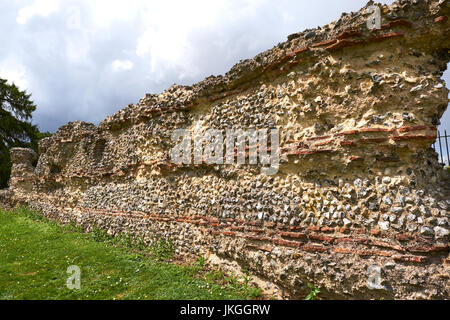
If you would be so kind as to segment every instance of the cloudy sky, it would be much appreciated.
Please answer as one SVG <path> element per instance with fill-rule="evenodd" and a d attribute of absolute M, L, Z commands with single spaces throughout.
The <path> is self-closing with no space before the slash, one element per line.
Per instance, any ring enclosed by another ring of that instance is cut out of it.
<path fill-rule="evenodd" d="M 32 97 L 38 107 L 33 120 L 44 131 L 53 131 L 69 121 L 80 120 L 97 123 L 130 103 L 135 103 L 147 93 L 159 93 L 174 83 L 188 85 L 199 81 L 210 75 L 225 74 L 238 60 L 250 58 L 286 39 L 287 35 L 309 28 L 320 26 L 339 18 L 342 12 L 357 11 L 366 4 L 367 0 L 202 0 L 176 1 L 122 0 L 0 0 L 0 77 L 14 81 L 22 89 L 32 93 Z M 450 129 L 450 115 L 448 110 L 443 120 L 445 128 Z M 385 0 L 380 2 L 392 4 L 393 0 Z M 445 76 L 448 84 L 450 78 L 448 71 Z"/>

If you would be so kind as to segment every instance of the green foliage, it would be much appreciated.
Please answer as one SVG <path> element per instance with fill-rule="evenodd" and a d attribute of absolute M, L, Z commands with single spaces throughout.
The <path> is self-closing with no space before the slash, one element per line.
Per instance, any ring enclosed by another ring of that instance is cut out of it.
<path fill-rule="evenodd" d="M 259 299 L 263 297 L 261 288 L 249 284 L 253 279 L 253 277 L 249 271 L 250 270 L 243 268 L 243 274 L 241 278 L 237 276 L 233 273 L 227 277 L 225 275 L 222 271 L 218 270 L 209 275 L 211 277 L 217 282 L 223 282 L 227 288 L 233 290 L 240 291 L 246 296 L 250 299 Z"/>
<path fill-rule="evenodd" d="M 101 229 L 94 225 L 91 230 L 92 239 L 95 241 L 100 242 L 104 242 L 109 241 L 114 239 L 114 237 L 109 235 L 107 232 Z"/>
<path fill-rule="evenodd" d="M 206 264 L 206 260 L 203 256 L 199 256 L 194 264 L 194 267 L 198 270 L 203 270 L 205 268 Z"/>
<path fill-rule="evenodd" d="M 209 299 L 252 299 L 261 297 L 261 289 L 247 285 L 242 285 L 234 275 L 229 285 L 222 271 L 206 272 L 206 260 L 200 256 L 194 264 L 185 266 L 160 261 L 158 257 L 165 259 L 173 255 L 174 249 L 170 240 L 159 240 L 147 247 L 141 239 L 127 235 L 118 235 L 114 237 L 97 227 L 93 228 L 90 233 L 82 232 L 80 227 L 73 224 L 61 225 L 33 211 L 23 208 L 12 211 L 0 211 L 0 276 L 0 299 L 168 299 L 204 300 Z M 71 264 L 81 267 L 81 290 L 70 290 L 66 287 L 67 269 Z M 152 250 L 160 253 L 155 255 L 151 254 Z"/>
<path fill-rule="evenodd" d="M 27 207 L 21 206 L 14 209 L 14 213 L 22 215 L 30 219 L 30 220 L 44 222 L 50 222 L 47 218 L 35 211 L 31 210 L 30 211 Z"/>
<path fill-rule="evenodd" d="M 51 135 L 50 133 L 40 133 L 37 127 L 31 123 L 32 113 L 37 108 L 30 99 L 31 95 L 21 90 L 14 84 L 8 84 L 6 79 L 0 79 L 0 188 L 5 188 L 9 179 L 11 170 L 11 163 L 9 153 L 9 149 L 15 147 L 26 147 L 33 148 L 37 153 L 38 145 L 38 141 L 44 137 Z"/>
<path fill-rule="evenodd" d="M 220 270 L 211 270 L 207 272 L 206 272 L 204 277 L 209 281 L 218 282 L 226 282 L 225 279 L 225 275 L 223 271 L 219 269 Z"/>
<path fill-rule="evenodd" d="M 244 275 L 243 276 L 244 284 L 245 288 L 248 288 L 249 283 L 253 280 L 253 276 L 252 276 L 247 268 L 244 268 L 243 271 Z"/>
<path fill-rule="evenodd" d="M 239 287 L 239 282 L 237 277 L 233 274 L 232 274 L 225 278 L 225 279 L 229 287 L 235 288 Z"/>
<path fill-rule="evenodd" d="M 152 240 L 152 243 L 150 247 L 150 252 L 154 258 L 155 258 L 159 261 L 165 261 L 173 259 L 175 252 L 175 248 L 171 239 L 167 240 L 163 238 L 157 239 L 156 238 Z"/>
<path fill-rule="evenodd" d="M 320 293 L 320 289 L 316 288 L 313 284 L 308 283 L 308 288 L 310 289 L 310 293 L 306 296 L 305 300 L 314 300 L 316 299 L 318 294 Z"/>

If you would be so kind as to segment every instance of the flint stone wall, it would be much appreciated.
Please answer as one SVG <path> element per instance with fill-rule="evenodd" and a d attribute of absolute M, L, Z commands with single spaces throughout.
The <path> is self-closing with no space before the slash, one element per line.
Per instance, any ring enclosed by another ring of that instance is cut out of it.
<path fill-rule="evenodd" d="M 399 1 L 389 6 L 381 6 L 382 18 L 381 30 L 367 30 L 368 6 L 355 13 L 343 14 L 340 19 L 323 27 L 290 35 L 288 41 L 236 65 L 225 76 L 210 77 L 192 86 L 173 86 L 158 95 L 151 94 L 107 118 L 98 126 L 81 122 L 69 123 L 41 142 L 37 167 L 32 166 L 34 153 L 21 149 L 10 150 L 14 164 L 9 193 L 10 201 L 23 202 L 62 222 L 74 221 L 89 230 L 94 224 L 113 234 L 130 233 L 149 241 L 155 236 L 173 239 L 179 254 L 190 256 L 204 255 L 212 262 L 234 271 L 246 266 L 266 290 L 278 290 L 291 297 L 305 297 L 308 282 L 321 288 L 321 297 L 330 298 L 449 298 L 449 175 L 438 163 L 436 155 L 430 147 L 436 137 L 436 127 L 448 104 L 448 92 L 441 77 L 449 59 L 449 1 L 428 1 Z M 281 162 L 279 172 L 274 176 L 260 175 L 260 167 L 252 165 L 174 165 L 169 158 L 175 143 L 169 138 L 174 129 L 214 128 L 224 130 L 228 128 L 281 128 Z M 374 277 L 369 274 L 378 267 L 381 273 Z"/>

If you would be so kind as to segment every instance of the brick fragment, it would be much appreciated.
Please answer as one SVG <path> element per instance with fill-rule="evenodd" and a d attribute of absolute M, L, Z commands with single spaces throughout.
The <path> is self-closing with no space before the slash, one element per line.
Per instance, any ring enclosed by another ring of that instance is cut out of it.
<path fill-rule="evenodd" d="M 338 248 L 334 248 L 333 251 L 335 253 L 352 254 L 355 252 L 354 250 L 346 248 L 342 248 L 336 247 Z"/>
<path fill-rule="evenodd" d="M 283 246 L 294 247 L 301 247 L 303 244 L 300 242 L 293 241 L 289 241 L 281 239 L 273 239 L 272 242 L 277 245 Z"/>
<path fill-rule="evenodd" d="M 448 17 L 446 16 L 440 16 L 434 19 L 434 23 L 444 23 L 448 21 Z"/>
<path fill-rule="evenodd" d="M 245 225 L 248 225 L 258 227 L 258 226 L 262 226 L 263 224 L 260 222 L 259 222 L 246 221 L 242 223 Z"/>
<path fill-rule="evenodd" d="M 339 133 L 335 134 L 336 137 L 341 136 L 350 135 L 354 135 L 359 133 L 359 131 L 357 130 L 348 130 L 350 131 L 346 131 Z"/>
<path fill-rule="evenodd" d="M 340 33 L 337 37 L 338 40 L 341 40 L 356 36 L 360 36 L 362 34 L 357 30 L 348 30 Z"/>
<path fill-rule="evenodd" d="M 449 250 L 449 247 L 444 245 L 439 245 L 435 246 L 416 246 L 408 248 L 408 251 L 414 253 L 425 253 L 427 254 L 439 252 L 444 252 Z"/>
<path fill-rule="evenodd" d="M 374 128 L 365 128 L 359 129 L 359 132 L 369 133 L 382 132 L 392 132 L 393 130 L 393 129 L 377 127 L 372 127 Z"/>
<path fill-rule="evenodd" d="M 388 29 L 394 26 L 399 26 L 412 27 L 412 23 L 410 21 L 403 19 L 398 19 L 393 21 L 392 21 L 386 24 L 383 24 L 381 27 L 382 30 Z"/>
<path fill-rule="evenodd" d="M 332 40 L 328 40 L 313 44 L 313 45 L 310 46 L 313 48 L 315 48 L 321 46 L 332 44 L 337 42 L 337 39 L 330 39 Z"/>
<path fill-rule="evenodd" d="M 309 51 L 309 48 L 307 47 L 302 47 L 300 48 L 299 48 L 293 51 L 295 52 L 292 52 L 296 55 L 300 54 L 304 52 Z"/>
<path fill-rule="evenodd" d="M 298 239 L 307 237 L 305 233 L 289 232 L 280 232 L 280 236 L 282 237 L 293 238 Z"/>
<path fill-rule="evenodd" d="M 336 242 L 340 243 L 345 242 L 358 243 L 365 244 L 369 241 L 367 239 L 363 238 L 345 237 L 341 238 L 338 238 L 337 237 Z"/>
<path fill-rule="evenodd" d="M 403 37 L 404 36 L 402 33 L 396 32 L 389 32 L 384 34 L 376 36 L 370 38 L 370 42 L 379 42 L 393 38 L 399 37 Z"/>
<path fill-rule="evenodd" d="M 272 252 L 272 248 L 265 246 L 260 246 L 258 247 L 257 248 L 257 249 L 265 252 L 270 252 L 268 253 Z"/>
<path fill-rule="evenodd" d="M 404 233 L 402 234 L 397 234 L 395 235 L 395 239 L 399 241 L 408 241 L 412 239 L 412 236 L 410 234 Z"/>
<path fill-rule="evenodd" d="M 391 257 L 393 254 L 389 252 L 382 251 L 368 250 L 362 250 L 357 252 L 358 255 L 363 257 L 376 256 Z"/>
<path fill-rule="evenodd" d="M 392 136 L 391 139 L 395 141 L 414 140 L 412 139 L 423 140 L 429 140 L 433 141 L 436 140 L 437 136 L 438 135 L 429 135 L 419 134 L 417 135 L 410 135 L 396 136 Z"/>
<path fill-rule="evenodd" d="M 308 239 L 313 240 L 325 242 L 329 243 L 333 243 L 335 239 L 335 238 L 327 236 L 314 234 L 309 234 L 308 237 Z"/>
<path fill-rule="evenodd" d="M 380 247 L 385 248 L 391 249 L 399 251 L 406 251 L 404 248 L 398 245 L 392 244 L 384 241 L 371 239 L 370 242 L 371 245 Z"/>
<path fill-rule="evenodd" d="M 305 245 L 302 247 L 302 251 L 303 250 L 311 252 L 325 252 L 329 250 L 328 248 L 322 246 L 312 245 Z"/>
<path fill-rule="evenodd" d="M 388 138 L 364 138 L 359 140 L 359 143 L 364 144 L 375 144 L 384 142 L 388 141 Z"/>
<path fill-rule="evenodd" d="M 346 140 L 342 141 L 340 143 L 341 146 L 351 146 L 356 145 L 356 143 L 352 141 Z"/>
<path fill-rule="evenodd" d="M 424 130 L 428 129 L 430 127 L 423 125 L 419 126 L 408 126 L 399 128 L 398 131 L 401 133 L 413 131 L 417 131 Z"/>
<path fill-rule="evenodd" d="M 416 235 L 415 237 L 414 235 L 414 240 L 418 242 L 429 244 L 433 243 L 433 237 L 429 237 Z"/>

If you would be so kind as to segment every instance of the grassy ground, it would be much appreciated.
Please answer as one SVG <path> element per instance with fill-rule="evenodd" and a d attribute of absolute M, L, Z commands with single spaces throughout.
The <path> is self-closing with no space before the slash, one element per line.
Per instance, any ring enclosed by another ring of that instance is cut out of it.
<path fill-rule="evenodd" d="M 168 242 L 160 241 L 149 247 L 131 238 L 112 238 L 97 229 L 90 233 L 85 233 L 73 226 L 61 226 L 42 217 L 38 214 L 25 209 L 18 209 L 11 211 L 0 211 L 0 299 L 250 299 L 262 297 L 260 289 L 249 285 L 251 275 L 239 279 L 233 276 L 226 277 L 220 271 L 206 270 L 203 258 L 189 265 L 182 265 L 169 262 L 173 257 L 173 246 Z M 72 265 L 79 266 L 81 270 L 81 290 L 71 290 L 67 288 L 66 283 L 68 277 L 67 268 Z"/>

